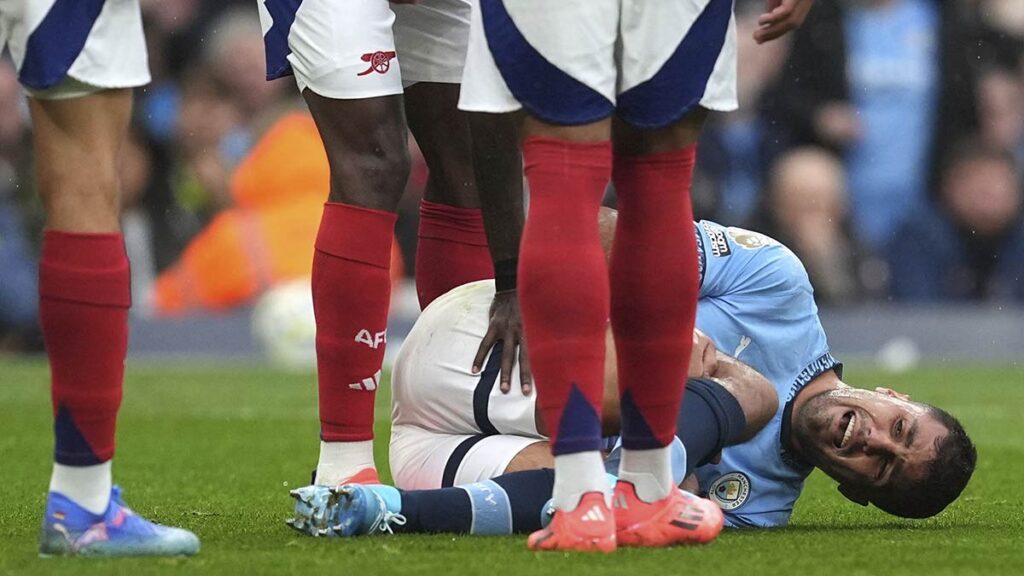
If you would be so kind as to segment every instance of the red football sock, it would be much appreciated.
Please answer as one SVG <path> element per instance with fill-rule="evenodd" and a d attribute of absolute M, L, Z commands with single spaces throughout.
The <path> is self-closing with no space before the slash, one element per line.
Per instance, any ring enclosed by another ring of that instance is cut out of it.
<path fill-rule="evenodd" d="M 379 381 L 386 340 L 385 334 L 390 300 L 390 265 L 395 214 L 338 203 L 326 203 L 316 242 L 312 273 L 312 290 L 317 329 L 316 339 L 321 430 L 321 439 L 328 442 L 349 442 L 372 440 L 373 432 L 375 391 Z"/>
<path fill-rule="evenodd" d="M 553 453 L 559 455 L 600 449 L 600 422 L 606 332 L 609 307 L 609 280 L 597 222 L 600 204 L 611 173 L 611 148 L 609 142 L 581 143 L 546 138 L 530 137 L 523 144 L 525 170 L 530 186 L 529 214 L 522 239 L 518 277 L 519 295 L 526 338 L 529 343 L 530 361 L 537 384 L 538 398 L 551 440 Z"/>
<path fill-rule="evenodd" d="M 624 448 L 641 450 L 666 446 L 672 441 L 684 388 L 692 342 L 698 287 L 698 271 L 690 192 L 696 147 L 691 146 L 682 150 L 643 156 L 618 156 L 615 160 L 613 178 L 618 195 L 619 215 L 610 266 L 612 300 L 611 319 L 616 345 L 620 394 L 623 444 Z"/>
<path fill-rule="evenodd" d="M 44 235 L 40 267 L 40 319 L 51 370 L 51 390 L 55 424 L 55 462 L 75 466 L 95 465 L 109 460 L 114 456 L 116 419 L 121 400 L 124 366 L 128 337 L 128 310 L 131 304 L 129 263 L 126 255 L 122 236 L 118 233 L 102 234 L 70 233 L 48 230 Z"/>
<path fill-rule="evenodd" d="M 420 206 L 420 217 L 415 271 L 416 285 L 421 309 L 425 309 L 433 300 L 455 287 L 478 280 L 493 278 L 493 268 L 486 238 L 481 210 L 462 208 L 422 200 Z"/>

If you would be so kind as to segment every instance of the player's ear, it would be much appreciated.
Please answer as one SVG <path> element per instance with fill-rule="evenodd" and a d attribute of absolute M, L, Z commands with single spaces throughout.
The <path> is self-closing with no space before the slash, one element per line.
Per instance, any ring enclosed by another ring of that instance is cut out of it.
<path fill-rule="evenodd" d="M 910 401 L 910 396 L 907 394 L 897 392 L 889 388 L 882 387 L 878 387 L 874 390 L 878 393 L 905 401 Z"/>
<path fill-rule="evenodd" d="M 867 506 L 869 503 L 869 498 L 867 492 L 859 488 L 843 484 L 839 484 L 838 489 L 841 494 L 849 500 L 863 506 Z"/>

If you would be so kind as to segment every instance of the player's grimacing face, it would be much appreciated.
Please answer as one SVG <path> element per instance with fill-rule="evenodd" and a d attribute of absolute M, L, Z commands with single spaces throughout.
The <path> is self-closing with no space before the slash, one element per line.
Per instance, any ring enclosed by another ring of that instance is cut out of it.
<path fill-rule="evenodd" d="M 875 391 L 853 388 L 843 388 L 822 393 L 810 399 L 793 418 L 793 432 L 804 454 L 812 463 L 841 484 L 870 490 L 917 481 L 926 473 L 928 465 L 936 455 L 936 445 L 948 432 L 931 414 L 928 407 L 886 390 Z"/>

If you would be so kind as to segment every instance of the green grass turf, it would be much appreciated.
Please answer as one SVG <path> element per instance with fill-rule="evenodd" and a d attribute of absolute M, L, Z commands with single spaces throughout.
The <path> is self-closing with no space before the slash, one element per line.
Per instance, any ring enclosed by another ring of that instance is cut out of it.
<path fill-rule="evenodd" d="M 291 506 L 286 489 L 306 483 L 318 451 L 313 377 L 278 373 L 259 367 L 196 366 L 187 364 L 130 365 L 120 424 L 115 476 L 136 511 L 160 522 L 188 527 L 202 537 L 203 551 L 193 559 L 38 559 L 36 539 L 48 480 L 51 443 L 47 372 L 42 361 L 0 362 L 0 573 L 117 574 L 177 573 L 314 574 L 583 574 L 871 574 L 1024 574 L 1024 434 L 1024 371 L 1020 367 L 986 368 L 940 365 L 897 376 L 848 368 L 849 382 L 863 386 L 888 386 L 949 408 L 962 418 L 979 447 L 980 464 L 966 495 L 940 517 L 926 521 L 904 521 L 845 502 L 825 476 L 815 473 L 798 505 L 790 528 L 770 531 L 730 531 L 708 547 L 664 550 L 623 550 L 610 557 L 529 553 L 521 536 L 486 538 L 447 535 L 379 537 L 342 541 L 301 538 L 282 524 Z M 378 437 L 387 439 L 388 400 L 386 390 L 377 400 Z M 378 442 L 377 461 L 386 469 L 386 442 Z"/>

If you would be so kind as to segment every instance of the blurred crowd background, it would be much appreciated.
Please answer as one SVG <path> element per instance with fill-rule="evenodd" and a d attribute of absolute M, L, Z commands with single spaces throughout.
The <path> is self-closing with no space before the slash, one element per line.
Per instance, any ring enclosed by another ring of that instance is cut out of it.
<path fill-rule="evenodd" d="M 805 27 L 781 41 L 758 47 L 751 38 L 763 0 L 737 0 L 740 111 L 710 117 L 700 147 L 694 195 L 696 216 L 765 232 L 790 246 L 804 261 L 823 307 L 875 301 L 922 302 L 1024 302 L 1024 0 L 818 0 Z M 308 273 L 319 210 L 327 191 L 326 159 L 291 78 L 267 82 L 257 5 L 254 0 L 142 0 L 153 82 L 137 92 L 134 117 L 123 155 L 124 231 L 133 269 L 134 312 L 143 315 L 178 315 L 246 305 L 269 285 Z M 33 190 L 30 133 L 26 104 L 10 61 L 3 59 L 0 70 L 0 350 L 36 348 L 36 258 L 42 223 L 41 208 Z M 417 205 L 426 179 L 424 162 L 411 141 L 415 161 L 397 231 L 396 269 L 411 276 L 417 227 Z"/>

